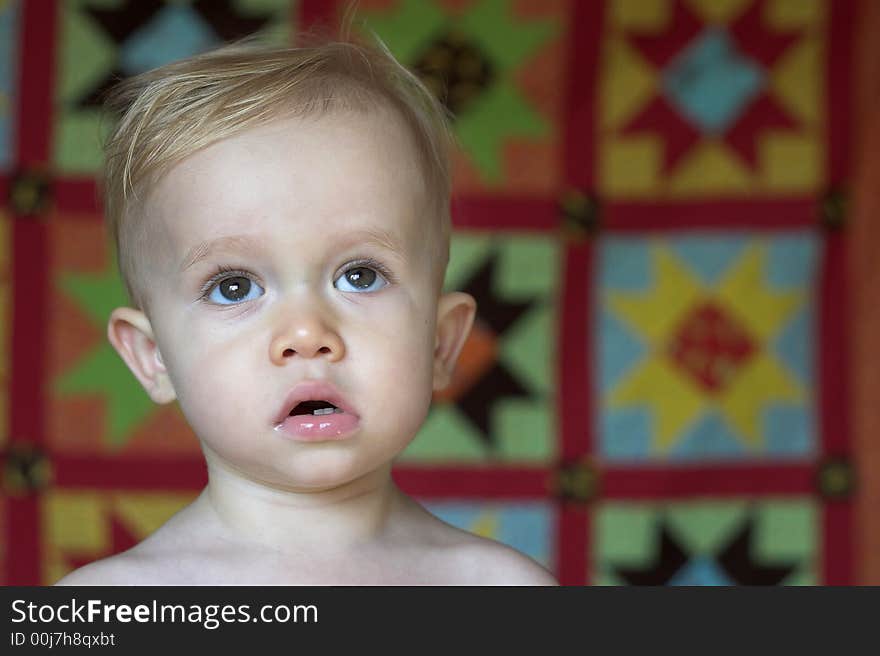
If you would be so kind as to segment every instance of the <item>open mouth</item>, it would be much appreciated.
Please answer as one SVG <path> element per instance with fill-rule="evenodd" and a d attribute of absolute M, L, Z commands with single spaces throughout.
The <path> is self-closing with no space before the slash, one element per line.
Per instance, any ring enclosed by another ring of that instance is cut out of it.
<path fill-rule="evenodd" d="M 311 400 L 298 403 L 290 412 L 288 416 L 307 415 L 313 415 L 317 416 L 333 414 L 339 414 L 344 413 L 344 411 L 328 401 L 318 400 Z"/>

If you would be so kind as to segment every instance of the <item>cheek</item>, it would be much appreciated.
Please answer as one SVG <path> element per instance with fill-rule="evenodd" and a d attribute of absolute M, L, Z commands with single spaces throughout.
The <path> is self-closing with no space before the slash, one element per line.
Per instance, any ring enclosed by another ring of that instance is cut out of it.
<path fill-rule="evenodd" d="M 373 407 L 377 417 L 394 417 L 402 428 L 417 430 L 427 413 L 432 396 L 434 335 L 431 317 L 424 309 L 413 306 L 406 311 L 384 314 L 384 321 L 377 320 L 369 334 L 364 334 L 349 340 L 349 355 L 356 364 L 357 375 L 366 377 L 361 386 L 370 388 Z"/>
<path fill-rule="evenodd" d="M 232 427 L 252 422 L 261 401 L 258 397 L 257 387 L 250 382 L 254 376 L 253 365 L 249 364 L 250 350 L 240 348 L 231 348 L 229 344 L 200 339 L 198 332 L 193 332 L 187 342 L 187 350 L 168 363 L 168 372 L 176 391 L 181 409 L 196 433 L 203 438 L 217 431 L 218 427 Z"/>
<path fill-rule="evenodd" d="M 353 326 L 360 324 L 360 328 L 346 331 L 345 342 L 351 342 L 351 355 L 375 354 L 374 363 L 379 369 L 403 370 L 415 376 L 431 362 L 434 348 L 434 309 L 415 299 L 402 297 L 391 299 L 386 303 L 376 303 L 364 317 L 353 318 Z M 380 350 L 383 357 L 377 356 Z"/>

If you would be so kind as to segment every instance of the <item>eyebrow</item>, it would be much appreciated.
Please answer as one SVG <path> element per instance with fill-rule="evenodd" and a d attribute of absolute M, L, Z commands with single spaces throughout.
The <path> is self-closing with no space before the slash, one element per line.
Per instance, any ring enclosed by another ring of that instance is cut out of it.
<path fill-rule="evenodd" d="M 207 240 L 196 245 L 188 251 L 180 267 L 181 272 L 185 271 L 201 261 L 219 252 L 239 251 L 250 252 L 257 252 L 263 249 L 260 240 L 248 235 L 230 235 L 211 240 Z"/>
<path fill-rule="evenodd" d="M 230 235 L 211 240 L 207 240 L 198 244 L 189 250 L 184 258 L 180 267 L 181 272 L 186 271 L 201 261 L 221 252 L 240 251 L 248 253 L 255 253 L 263 250 L 262 241 L 249 235 Z M 343 248 L 351 247 L 363 243 L 374 245 L 392 252 L 402 259 L 406 260 L 405 251 L 396 237 L 390 232 L 380 228 L 359 229 L 345 235 L 341 243 Z"/>
<path fill-rule="evenodd" d="M 392 252 L 402 259 L 406 260 L 406 252 L 402 245 L 396 236 L 389 231 L 379 228 L 367 228 L 353 231 L 343 236 L 341 243 L 342 247 L 351 247 L 360 244 L 374 245 Z"/>

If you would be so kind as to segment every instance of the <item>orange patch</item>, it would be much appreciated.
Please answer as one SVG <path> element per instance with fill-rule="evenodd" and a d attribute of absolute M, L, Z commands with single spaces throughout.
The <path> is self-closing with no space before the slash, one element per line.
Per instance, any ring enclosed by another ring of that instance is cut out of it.
<path fill-rule="evenodd" d="M 136 429 L 129 437 L 125 449 L 126 453 L 143 454 L 201 454 L 199 443 L 176 403 L 172 405 L 158 406 Z"/>
<path fill-rule="evenodd" d="M 481 174 L 470 158 L 469 154 L 460 149 L 455 149 L 451 157 L 453 168 L 454 194 L 492 193 L 493 188 L 483 182 Z M 495 188 L 497 194 L 497 185 Z"/>
<path fill-rule="evenodd" d="M 48 364 L 50 380 L 54 381 L 59 376 L 68 371 L 87 354 L 101 345 L 106 338 L 102 329 L 97 328 L 75 303 L 56 289 L 50 298 L 48 312 L 50 329 L 48 337 Z"/>
<path fill-rule="evenodd" d="M 50 398 L 47 407 L 47 427 L 52 448 L 62 452 L 83 455 L 105 453 L 112 450 L 102 442 L 106 411 L 106 402 L 101 396 L 77 396 L 63 399 Z"/>
<path fill-rule="evenodd" d="M 541 143 L 536 143 L 529 141 L 511 140 L 503 146 L 504 163 L 506 183 L 512 188 L 537 192 L 550 191 L 558 187 L 561 179 L 561 164 L 558 150 Z"/>
<path fill-rule="evenodd" d="M 492 366 L 495 362 L 497 357 L 497 336 L 483 324 L 479 322 L 474 324 L 474 328 L 463 348 L 450 384 L 445 390 L 435 393 L 434 399 L 439 402 L 451 402 L 464 395 Z"/>
<path fill-rule="evenodd" d="M 516 83 L 531 106 L 546 118 L 558 123 L 562 118 L 564 100 L 563 92 L 566 87 L 565 44 L 567 39 L 559 38 L 551 41 L 524 64 L 516 73 Z"/>
<path fill-rule="evenodd" d="M 108 254 L 107 243 L 100 215 L 73 218 L 57 217 L 51 225 L 50 251 L 49 256 L 55 272 L 74 271 L 78 273 L 102 273 L 106 269 L 108 262 Z"/>

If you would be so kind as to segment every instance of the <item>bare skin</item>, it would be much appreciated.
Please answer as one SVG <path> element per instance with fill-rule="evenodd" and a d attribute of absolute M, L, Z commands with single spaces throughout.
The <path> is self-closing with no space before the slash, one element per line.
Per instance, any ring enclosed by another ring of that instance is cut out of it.
<path fill-rule="evenodd" d="M 329 501 L 330 508 L 318 502 L 293 513 L 311 529 L 291 532 L 282 512 L 261 531 L 253 528 L 263 525 L 257 517 L 246 519 L 237 514 L 243 509 L 216 494 L 209 485 L 197 499 L 136 547 L 116 556 L 93 563 L 63 578 L 57 585 L 515 585 L 556 585 L 554 578 L 538 564 L 514 550 L 441 522 L 389 482 L 380 489 L 365 489 L 360 496 Z M 345 535 L 340 535 L 338 522 L 321 524 L 320 514 L 357 517 L 355 524 L 345 524 Z"/>

